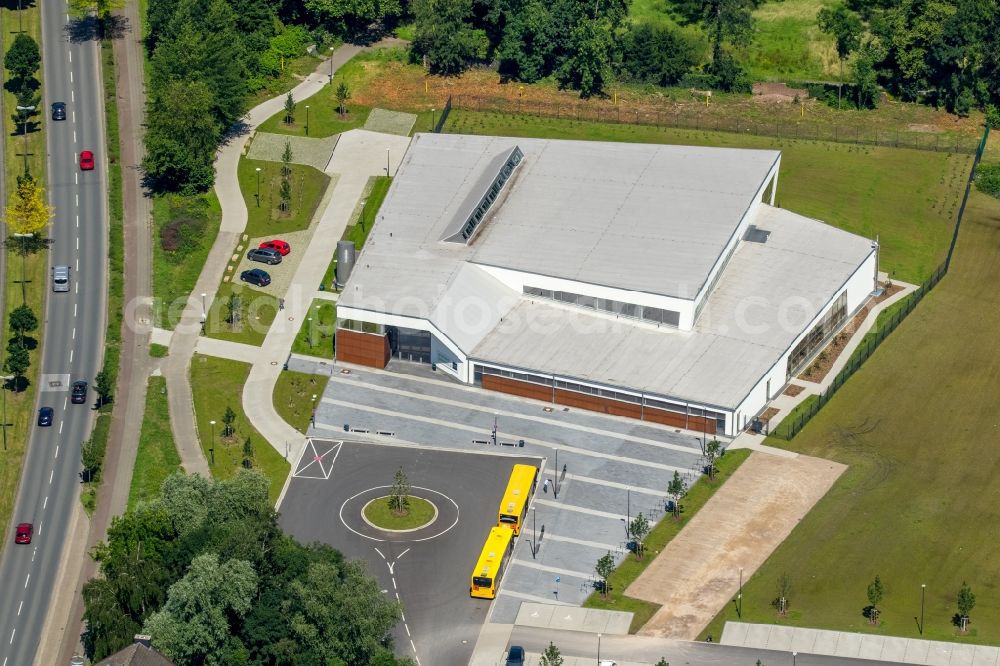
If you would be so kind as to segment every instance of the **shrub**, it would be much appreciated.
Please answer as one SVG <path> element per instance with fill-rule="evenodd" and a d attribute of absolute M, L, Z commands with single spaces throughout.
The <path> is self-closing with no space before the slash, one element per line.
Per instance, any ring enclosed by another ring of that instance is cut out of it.
<path fill-rule="evenodd" d="M 981 165 L 977 168 L 975 181 L 977 187 L 980 191 L 1000 199 L 1000 164 Z"/>
<path fill-rule="evenodd" d="M 176 196 L 171 198 L 169 209 L 169 220 L 160 228 L 160 238 L 161 248 L 166 252 L 178 255 L 182 257 L 188 255 L 191 251 L 200 246 L 208 223 L 208 202 L 202 197 L 184 197 Z"/>

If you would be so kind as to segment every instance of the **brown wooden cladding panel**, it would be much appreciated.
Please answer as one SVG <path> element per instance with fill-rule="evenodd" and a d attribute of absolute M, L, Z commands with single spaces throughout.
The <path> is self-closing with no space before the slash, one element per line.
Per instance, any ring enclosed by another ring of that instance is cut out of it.
<path fill-rule="evenodd" d="M 688 419 L 688 429 L 698 432 L 706 432 L 713 435 L 716 433 L 716 423 L 714 419 L 695 416 L 690 416 Z"/>
<path fill-rule="evenodd" d="M 564 405 L 603 413 L 640 419 L 642 415 L 642 409 L 639 404 L 626 403 L 598 396 L 584 394 L 566 390 L 556 389 L 555 396 L 555 403 Z"/>
<path fill-rule="evenodd" d="M 645 420 L 677 428 L 687 428 L 686 415 L 650 407 L 645 407 L 644 412 L 644 416 Z"/>
<path fill-rule="evenodd" d="M 388 363 L 390 356 L 390 349 L 388 340 L 386 335 L 369 334 L 339 328 L 336 333 L 336 354 L 337 360 L 371 367 L 384 368 Z"/>
<path fill-rule="evenodd" d="M 552 388 L 544 386 L 503 377 L 483 374 L 483 389 L 492 390 L 543 401 L 546 402 L 552 402 Z"/>

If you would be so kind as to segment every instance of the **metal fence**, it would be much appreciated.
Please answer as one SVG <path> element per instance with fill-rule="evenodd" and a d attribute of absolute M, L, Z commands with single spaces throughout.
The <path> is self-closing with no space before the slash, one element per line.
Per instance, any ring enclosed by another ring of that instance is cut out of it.
<path fill-rule="evenodd" d="M 828 387 L 811 402 L 803 403 L 776 427 L 770 430 L 770 434 L 781 439 L 790 440 L 826 405 L 839 389 L 864 363 L 887 337 L 907 317 L 930 290 L 934 288 L 948 272 L 955 248 L 962 219 L 977 167 L 984 151 L 989 134 L 989 128 L 987 127 L 976 151 L 962 203 L 957 216 L 950 245 L 946 259 L 918 289 L 900 302 L 884 321 L 877 321 L 874 329 L 866 334 L 847 362 Z"/>
<path fill-rule="evenodd" d="M 627 108 L 621 105 L 606 106 L 584 103 L 558 103 L 488 96 L 456 95 L 453 102 L 456 109 L 520 114 L 571 120 L 642 125 L 669 128 L 710 131 L 779 138 L 825 141 L 849 144 L 904 148 L 949 153 L 974 154 L 977 144 L 974 138 L 875 128 L 863 125 L 836 125 L 814 122 L 769 122 L 732 118 L 721 118 L 698 112 L 692 105 L 657 108 Z M 452 108 L 452 97 L 448 98 L 447 110 Z"/>

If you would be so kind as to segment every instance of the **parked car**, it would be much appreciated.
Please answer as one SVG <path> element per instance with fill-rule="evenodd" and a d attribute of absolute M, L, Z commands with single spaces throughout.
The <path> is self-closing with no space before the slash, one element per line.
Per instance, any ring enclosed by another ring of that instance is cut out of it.
<path fill-rule="evenodd" d="M 93 170 L 95 167 L 94 155 L 92 151 L 85 150 L 80 153 L 79 163 L 80 169 L 84 171 L 89 170 Z"/>
<path fill-rule="evenodd" d="M 280 255 L 284 256 L 289 254 L 291 249 L 288 243 L 279 239 L 274 239 L 262 242 L 259 246 L 260 249 L 270 249 L 275 250 L 280 253 Z"/>
<path fill-rule="evenodd" d="M 251 269 L 242 272 L 239 278 L 243 281 L 257 286 L 264 287 L 271 283 L 271 277 L 267 272 L 261 269 Z"/>
<path fill-rule="evenodd" d="M 54 413 L 53 408 L 48 406 L 42 406 L 39 411 L 37 425 L 43 427 L 47 427 L 52 425 Z"/>
<path fill-rule="evenodd" d="M 73 382 L 71 392 L 71 403 L 76 404 L 82 404 L 86 402 L 88 386 L 87 382 L 83 380 L 80 380 Z"/>
<path fill-rule="evenodd" d="M 70 292 L 70 267 L 66 265 L 58 265 L 53 267 L 52 271 L 53 281 L 53 292 Z"/>
<path fill-rule="evenodd" d="M 15 543 L 20 544 L 30 544 L 32 539 L 33 531 L 33 525 L 30 523 L 21 523 L 16 526 Z"/>
<path fill-rule="evenodd" d="M 282 260 L 282 256 L 277 250 L 265 248 L 250 249 L 247 255 L 249 260 L 272 265 L 280 264 Z"/>
<path fill-rule="evenodd" d="M 62 121 L 66 119 L 66 104 L 63 102 L 54 102 L 51 106 L 51 116 L 53 121 Z"/>
<path fill-rule="evenodd" d="M 506 660 L 506 666 L 524 666 L 525 662 L 525 653 L 523 647 L 515 645 L 512 645 L 509 649 Z"/>

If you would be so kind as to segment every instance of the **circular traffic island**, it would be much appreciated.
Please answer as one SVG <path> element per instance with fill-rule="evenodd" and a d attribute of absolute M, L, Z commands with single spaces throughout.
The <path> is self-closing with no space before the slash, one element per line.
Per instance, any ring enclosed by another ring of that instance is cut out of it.
<path fill-rule="evenodd" d="M 424 528 L 434 523 L 438 516 L 438 510 L 434 503 L 422 498 L 410 495 L 408 499 L 408 509 L 403 513 L 399 513 L 389 507 L 389 496 L 384 496 L 373 499 L 366 503 L 362 510 L 362 515 L 366 523 L 375 528 L 388 532 L 410 532 Z"/>

